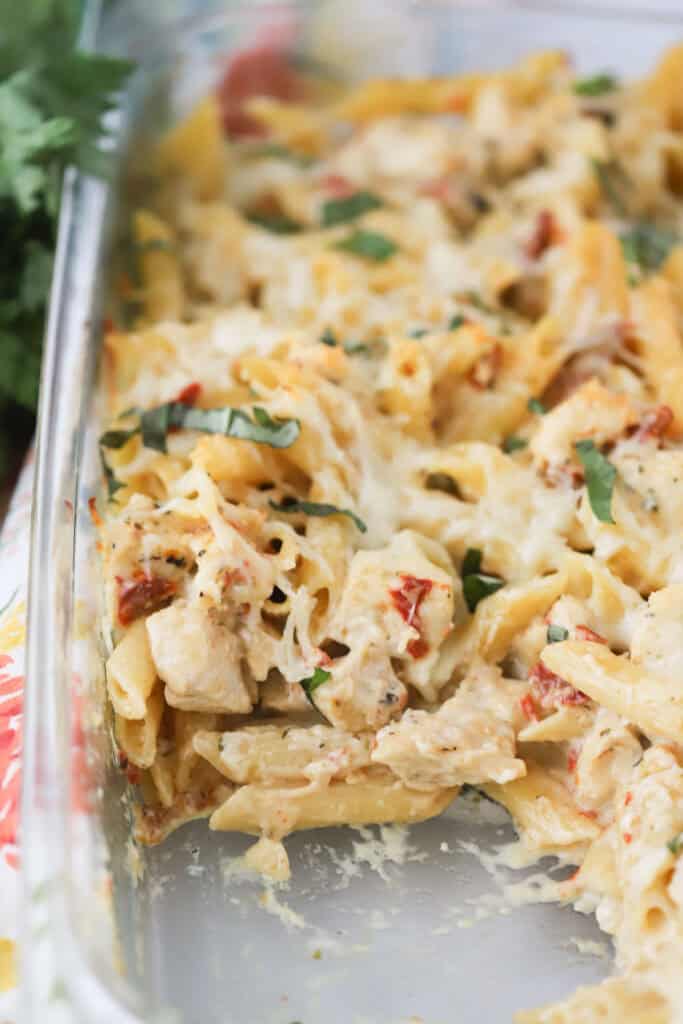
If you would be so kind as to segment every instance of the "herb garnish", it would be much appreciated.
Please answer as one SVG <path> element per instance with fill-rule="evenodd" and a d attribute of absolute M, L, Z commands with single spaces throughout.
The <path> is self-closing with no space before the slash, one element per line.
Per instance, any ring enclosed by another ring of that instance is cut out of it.
<path fill-rule="evenodd" d="M 303 230 L 303 225 L 299 222 L 282 213 L 270 213 L 253 211 L 246 215 L 248 220 L 252 223 L 274 234 L 291 234 L 298 233 Z"/>
<path fill-rule="evenodd" d="M 107 486 L 108 499 L 111 501 L 119 490 L 127 485 L 117 479 L 112 469 L 107 462 L 101 446 L 99 450 L 101 464 Z"/>
<path fill-rule="evenodd" d="M 382 201 L 372 192 L 360 190 L 346 197 L 330 199 L 323 203 L 321 220 L 323 227 L 330 227 L 354 220 L 366 213 L 382 206 Z"/>
<path fill-rule="evenodd" d="M 455 314 L 451 319 L 448 324 L 448 331 L 456 331 L 461 327 L 465 325 L 466 321 L 465 317 L 461 314 Z"/>
<path fill-rule="evenodd" d="M 591 509 L 598 520 L 608 523 L 614 523 L 611 511 L 611 501 L 617 473 L 616 467 L 601 453 L 592 440 L 583 440 L 575 444 L 576 451 L 584 469 L 585 478 Z"/>
<path fill-rule="evenodd" d="M 264 159 L 269 158 L 287 160 L 305 168 L 315 162 L 313 158 L 304 154 L 295 152 L 282 144 L 265 142 L 251 146 L 246 150 L 245 155 L 250 159 Z"/>
<path fill-rule="evenodd" d="M 333 247 L 371 261 L 378 262 L 383 262 L 390 258 L 397 251 L 398 247 L 396 243 L 381 233 L 358 229 L 345 238 L 335 243 Z"/>
<path fill-rule="evenodd" d="M 317 667 L 311 676 L 300 680 L 300 684 L 304 690 L 310 703 L 315 707 L 315 703 L 312 695 L 319 687 L 331 678 L 331 672 Z"/>
<path fill-rule="evenodd" d="M 630 263 L 637 265 L 641 271 L 655 271 L 662 265 L 667 258 L 672 248 L 678 242 L 677 235 L 669 229 L 660 228 L 648 222 L 641 222 L 620 235 L 622 250 L 625 259 Z"/>
<path fill-rule="evenodd" d="M 276 511 L 290 514 L 301 513 L 312 516 L 325 517 L 336 515 L 343 515 L 351 518 L 361 533 L 367 532 L 367 526 L 353 511 L 340 508 L 332 504 L 320 503 L 303 500 L 286 499 L 280 503 L 269 501 L 270 507 Z"/>
<path fill-rule="evenodd" d="M 547 410 L 543 403 L 537 398 L 533 397 L 528 400 L 527 405 L 528 411 L 536 414 L 543 415 L 547 412 Z"/>
<path fill-rule="evenodd" d="M 677 855 L 683 848 L 683 832 L 681 832 L 666 843 L 667 847 L 672 854 Z"/>
<path fill-rule="evenodd" d="M 561 626 L 553 624 L 547 626 L 547 643 L 550 644 L 565 641 L 569 636 L 569 631 L 565 628 Z"/>
<path fill-rule="evenodd" d="M 347 355 L 362 354 L 370 354 L 373 347 L 379 347 L 385 345 L 384 339 L 378 338 L 367 343 L 361 342 L 346 341 L 342 343 L 342 348 Z M 318 340 L 323 344 L 330 347 L 337 347 L 340 343 L 331 328 L 326 328 Z"/>
<path fill-rule="evenodd" d="M 629 194 L 632 188 L 632 182 L 619 162 L 615 158 L 605 162 L 595 158 L 591 158 L 591 165 L 603 192 L 606 197 L 620 216 L 627 216 Z"/>
<path fill-rule="evenodd" d="M 320 343 L 330 347 L 336 347 L 338 344 L 337 338 L 331 328 L 327 327 L 323 332 L 319 339 Z"/>
<path fill-rule="evenodd" d="M 51 0 L 45 3 L 2 4 L 0 56 L 0 199 L 2 206 L 3 257 L 0 266 L 0 477 L 3 478 L 32 432 L 37 399 L 46 306 L 52 272 L 63 170 L 72 164 L 98 176 L 107 172 L 109 157 L 100 146 L 106 115 L 115 105 L 117 92 L 133 67 L 129 62 L 102 55 L 75 51 L 81 5 L 69 0 Z"/>
<path fill-rule="evenodd" d="M 577 80 L 573 86 L 573 90 L 577 95 L 591 97 L 602 95 L 606 93 L 611 92 L 618 88 L 619 83 L 616 77 L 609 73 L 601 73 L 593 76 Z"/>
<path fill-rule="evenodd" d="M 494 593 L 504 586 L 505 581 L 499 577 L 481 572 L 482 554 L 481 550 L 473 548 L 468 548 L 465 554 L 462 565 L 461 572 L 463 587 L 463 595 L 469 611 L 473 613 L 480 601 Z"/>
<path fill-rule="evenodd" d="M 528 445 L 528 439 L 523 438 L 516 435 L 509 435 L 502 441 L 502 448 L 504 452 L 509 453 L 519 450 L 525 449 Z"/>
<path fill-rule="evenodd" d="M 300 422 L 295 419 L 273 420 L 264 408 L 253 406 L 253 421 L 245 411 L 226 407 L 203 410 L 181 402 L 170 402 L 141 413 L 139 424 L 127 430 L 111 430 L 102 435 L 99 442 L 102 447 L 116 449 L 122 447 L 134 435 L 141 433 L 144 446 L 165 453 L 167 435 L 171 429 L 191 429 L 211 434 L 218 434 L 268 445 L 275 448 L 288 448 L 295 442 L 300 433 Z"/>

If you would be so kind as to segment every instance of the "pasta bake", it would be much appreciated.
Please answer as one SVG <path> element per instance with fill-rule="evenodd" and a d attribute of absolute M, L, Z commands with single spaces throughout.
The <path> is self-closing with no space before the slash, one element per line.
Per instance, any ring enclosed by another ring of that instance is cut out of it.
<path fill-rule="evenodd" d="M 231 78 L 165 135 L 150 158 L 156 178 L 154 197 L 132 213 L 128 271 L 118 280 L 118 306 L 105 332 L 104 387 L 110 422 L 100 441 L 106 491 L 98 514 L 111 642 L 106 678 L 121 762 L 138 791 L 136 837 L 153 844 L 193 817 L 208 817 L 209 828 L 254 834 L 247 863 L 280 880 L 289 874 L 283 838 L 294 830 L 342 824 L 419 821 L 440 813 L 469 785 L 508 809 L 528 853 L 556 855 L 577 868 L 562 886 L 563 900 L 594 913 L 615 942 L 618 974 L 558 1005 L 519 1013 L 519 1023 L 613 1020 L 658 1024 L 680 1019 L 679 963 L 683 937 L 683 74 L 683 47 L 677 47 L 641 83 L 625 84 L 606 74 L 578 79 L 564 54 L 544 52 L 498 74 L 365 83 L 345 92 L 301 74 L 286 88 L 236 99 Z"/>

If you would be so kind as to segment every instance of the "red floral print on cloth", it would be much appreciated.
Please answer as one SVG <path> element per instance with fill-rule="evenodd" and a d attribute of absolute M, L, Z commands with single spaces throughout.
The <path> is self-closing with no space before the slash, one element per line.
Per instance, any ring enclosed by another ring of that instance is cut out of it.
<path fill-rule="evenodd" d="M 16 868 L 18 864 L 17 837 L 21 783 L 20 765 L 22 749 L 22 721 L 24 676 L 11 674 L 12 658 L 6 654 L 0 654 L 0 849 L 8 865 Z"/>

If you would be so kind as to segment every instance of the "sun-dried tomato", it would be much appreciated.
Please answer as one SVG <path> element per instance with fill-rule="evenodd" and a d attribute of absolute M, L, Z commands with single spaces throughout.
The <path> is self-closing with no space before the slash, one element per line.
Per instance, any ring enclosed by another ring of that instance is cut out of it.
<path fill-rule="evenodd" d="M 175 400 L 180 403 L 188 405 L 194 405 L 197 400 L 202 389 L 201 383 L 195 381 L 185 386 L 179 393 Z"/>
<path fill-rule="evenodd" d="M 544 209 L 537 214 L 532 235 L 528 240 L 525 247 L 525 253 L 528 258 L 532 260 L 536 260 L 554 243 L 556 227 L 555 219 L 551 211 Z"/>
<path fill-rule="evenodd" d="M 583 641 L 599 643 L 605 645 L 607 644 L 607 640 L 602 636 L 585 625 L 577 625 L 575 628 L 575 632 L 576 638 Z"/>
<path fill-rule="evenodd" d="M 674 415 L 672 409 L 667 405 L 661 405 L 645 413 L 635 434 L 635 439 L 641 442 L 654 438 L 660 438 L 667 430 L 673 421 Z"/>
<path fill-rule="evenodd" d="M 410 641 L 407 646 L 408 652 L 416 659 L 422 657 L 428 652 L 429 648 L 421 633 L 422 625 L 420 617 L 420 605 L 433 588 L 433 581 L 428 579 L 422 579 L 406 574 L 399 574 L 403 584 L 398 588 L 390 589 L 389 593 L 394 606 L 406 623 L 418 632 L 418 637 Z"/>
<path fill-rule="evenodd" d="M 141 574 L 127 581 L 117 576 L 117 582 L 119 586 L 118 597 L 118 617 L 121 624 L 125 626 L 129 625 L 141 616 L 154 612 L 165 606 L 173 597 L 177 590 L 177 584 L 174 580 L 163 577 Z"/>
<path fill-rule="evenodd" d="M 545 710 L 553 710 L 562 705 L 573 705 L 578 706 L 587 704 L 590 700 L 589 696 L 577 689 L 565 680 L 548 669 L 540 660 L 532 669 L 529 676 L 532 696 L 537 704 Z"/>

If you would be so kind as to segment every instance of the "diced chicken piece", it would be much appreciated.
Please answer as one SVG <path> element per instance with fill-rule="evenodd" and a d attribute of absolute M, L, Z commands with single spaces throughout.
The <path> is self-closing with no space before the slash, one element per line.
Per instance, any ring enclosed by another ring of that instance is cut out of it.
<path fill-rule="evenodd" d="M 655 675 L 663 675 L 680 680 L 683 689 L 683 584 L 675 584 L 652 593 L 640 612 L 633 633 L 631 645 L 631 660 Z"/>
<path fill-rule="evenodd" d="M 199 606 L 193 606 L 183 601 L 178 601 L 169 607 L 150 616 L 146 622 L 152 655 L 158 674 L 165 684 L 165 699 L 170 706 L 185 710 L 210 712 L 245 713 L 251 711 L 252 703 L 241 669 L 242 644 L 220 615 Z"/>
<path fill-rule="evenodd" d="M 436 699 L 437 694 L 432 673 L 441 645 L 452 629 L 456 590 L 460 583 L 455 579 L 449 555 L 441 545 L 405 529 L 395 536 L 388 547 L 377 551 L 359 551 L 353 558 L 336 618 L 330 629 L 331 635 L 355 648 L 372 645 L 401 661 L 401 675 L 428 699 Z"/>
<path fill-rule="evenodd" d="M 456 693 L 435 712 L 408 710 L 398 723 L 387 726 L 379 734 L 371 760 L 387 765 L 408 787 L 427 791 L 437 787 L 494 781 L 503 784 L 524 776 L 526 771 L 524 761 L 515 757 L 515 739 L 514 716 L 519 688 L 503 679 L 498 669 L 481 664 L 461 683 Z"/>
<path fill-rule="evenodd" d="M 366 729 L 377 730 L 399 715 L 407 704 L 407 689 L 394 672 L 388 655 L 379 647 L 360 645 L 330 667 L 331 678 L 315 690 L 313 696 L 315 705 L 334 726 L 354 732 Z"/>
<path fill-rule="evenodd" d="M 324 725 L 305 727 L 267 724 L 248 726 L 224 733 L 200 731 L 194 737 L 194 749 L 231 781 L 242 784 L 257 783 L 279 785 L 289 782 L 341 779 L 370 765 L 370 734 L 356 735 Z"/>
<path fill-rule="evenodd" d="M 540 420 L 539 427 L 531 442 L 530 449 L 538 466 L 559 465 L 576 457 L 573 448 L 575 441 L 590 438 L 598 446 L 605 442 L 615 440 L 629 427 L 639 423 L 640 414 L 632 399 L 624 393 L 613 393 L 593 378 L 579 388 Z"/>
<path fill-rule="evenodd" d="M 640 760 L 643 752 L 634 727 L 609 709 L 599 708 L 592 725 L 583 742 L 576 761 L 574 780 L 579 807 L 600 811 L 609 803 L 610 811 L 615 793 L 624 780 L 630 776 L 633 768 Z"/>

